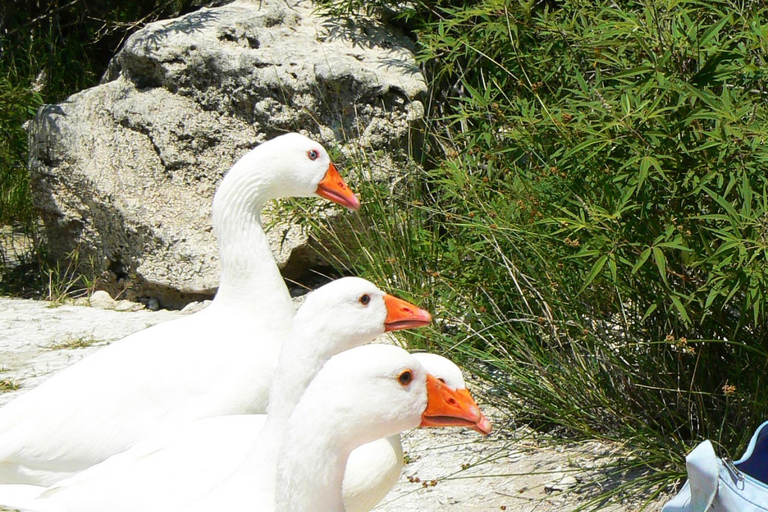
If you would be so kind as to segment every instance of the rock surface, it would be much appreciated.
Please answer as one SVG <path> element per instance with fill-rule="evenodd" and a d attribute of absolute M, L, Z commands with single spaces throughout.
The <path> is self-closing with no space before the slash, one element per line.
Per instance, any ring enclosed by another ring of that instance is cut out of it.
<path fill-rule="evenodd" d="M 404 435 L 403 443 L 408 460 L 398 484 L 374 511 L 379 512 L 490 512 L 504 510 L 508 512 L 568 512 L 586 504 L 592 495 L 577 483 L 588 480 L 601 459 L 614 453 L 615 448 L 597 443 L 586 443 L 555 447 L 538 441 L 535 433 L 524 429 L 513 429 L 501 413 L 495 411 L 470 380 L 469 385 L 481 406 L 494 422 L 494 433 L 486 439 L 466 429 L 418 429 Z M 35 386 L 54 373 L 76 362 L 105 344 L 157 323 L 185 314 L 177 311 L 155 311 L 121 312 L 81 306 L 56 306 L 40 301 L 0 298 L 0 406 L 19 394 Z M 632 512 L 640 510 L 643 499 L 639 496 L 625 504 L 602 507 L 603 512 Z M 648 511 L 657 512 L 664 500 L 660 498 L 649 504 Z"/>
<path fill-rule="evenodd" d="M 335 154 L 366 155 L 373 167 L 389 172 L 398 164 L 389 157 L 408 145 L 411 124 L 422 117 L 426 86 L 406 38 L 379 25 L 357 26 L 317 16 L 305 0 L 293 5 L 282 0 L 252 0 L 197 11 L 176 19 L 153 23 L 131 36 L 114 59 L 102 85 L 77 93 L 60 104 L 43 107 L 30 125 L 30 175 L 34 203 L 42 213 L 51 256 L 60 260 L 74 260 L 84 273 L 100 276 L 100 285 L 113 295 L 131 299 L 154 297 L 165 307 L 179 307 L 188 302 L 212 296 L 218 283 L 218 258 L 210 223 L 210 205 L 219 179 L 239 157 L 259 143 L 287 131 L 299 131 L 325 144 Z M 276 208 L 265 219 L 279 264 L 296 275 L 317 256 L 305 247 L 307 236 L 299 226 L 289 224 L 286 209 Z"/>
<path fill-rule="evenodd" d="M 55 304 L 42 301 L 0 298 L 0 379 L 7 379 L 10 384 L 5 393 L 0 394 L 0 404 L 3 404 L 18 394 L 38 384 L 54 373 L 78 361 L 102 346 L 146 327 L 178 317 L 182 312 L 163 310 L 154 312 L 147 310 L 132 312 L 122 312 L 94 307 Z"/>

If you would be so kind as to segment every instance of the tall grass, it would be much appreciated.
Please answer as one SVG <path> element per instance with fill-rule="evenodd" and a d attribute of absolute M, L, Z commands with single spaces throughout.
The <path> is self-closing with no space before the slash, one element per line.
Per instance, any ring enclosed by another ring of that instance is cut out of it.
<path fill-rule="evenodd" d="M 502 392 L 496 397 L 522 421 L 575 436 L 619 441 L 628 448 L 627 465 L 650 471 L 634 485 L 654 489 L 684 473 L 683 455 L 702 438 L 714 439 L 724 453 L 740 454 L 755 427 L 768 417 L 765 376 L 768 363 L 768 333 L 765 326 L 768 208 L 766 177 L 768 122 L 766 73 L 768 14 L 764 2 L 713 1 L 528 3 L 488 0 L 469 4 L 462 2 L 415 3 L 405 14 L 419 42 L 421 59 L 430 76 L 435 97 L 428 136 L 431 164 L 411 177 L 412 191 L 389 202 L 380 194 L 363 214 L 372 226 L 346 264 L 375 279 L 394 279 L 433 296 L 442 324 L 424 340 L 484 374 Z M 392 259 L 409 270 L 392 271 L 380 262 Z M 353 3 L 336 4 L 337 12 L 356 8 Z"/>

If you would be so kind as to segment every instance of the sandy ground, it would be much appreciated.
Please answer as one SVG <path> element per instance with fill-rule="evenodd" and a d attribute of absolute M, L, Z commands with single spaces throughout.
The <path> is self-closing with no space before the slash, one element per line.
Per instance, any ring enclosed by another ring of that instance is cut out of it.
<path fill-rule="evenodd" d="M 592 478 L 597 462 L 607 455 L 615 457 L 615 449 L 598 443 L 586 443 L 568 446 L 554 446 L 539 442 L 535 433 L 515 428 L 475 390 L 476 398 L 494 421 L 495 431 L 487 439 L 471 431 L 458 429 L 424 429 L 406 433 L 403 441 L 408 460 L 399 483 L 375 510 L 379 512 L 468 512 L 480 511 L 537 512 L 573 511 L 587 503 L 596 487 L 582 485 Z M 101 346 L 135 331 L 179 316 L 184 313 L 173 311 L 118 311 L 72 305 L 58 306 L 39 301 L 0 298 L 0 405 L 39 383 L 50 375 L 90 354 Z M 627 503 L 605 507 L 600 510 L 615 512 L 632 512 L 641 509 L 641 500 L 631 500 Z M 646 510 L 659 511 L 662 500 L 650 504 Z"/>

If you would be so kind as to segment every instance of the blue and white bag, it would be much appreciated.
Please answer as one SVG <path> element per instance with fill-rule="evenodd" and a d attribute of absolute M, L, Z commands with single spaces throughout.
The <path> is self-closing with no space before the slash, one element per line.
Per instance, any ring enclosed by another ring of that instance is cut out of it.
<path fill-rule="evenodd" d="M 689 479 L 676 497 L 663 506 L 662 512 L 761 512 L 768 511 L 768 422 L 764 422 L 757 430 L 751 440 L 744 456 L 735 462 L 717 457 L 710 441 L 705 441 L 698 445 L 686 458 L 686 466 Z"/>

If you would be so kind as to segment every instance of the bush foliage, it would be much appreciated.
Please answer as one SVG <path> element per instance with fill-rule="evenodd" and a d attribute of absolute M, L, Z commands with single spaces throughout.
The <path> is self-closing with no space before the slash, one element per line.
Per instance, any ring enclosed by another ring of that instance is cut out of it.
<path fill-rule="evenodd" d="M 535 2 L 487 0 L 479 2 L 417 2 L 404 16 L 419 39 L 420 57 L 432 80 L 431 164 L 418 181 L 410 205 L 416 238 L 432 257 L 399 259 L 413 268 L 402 288 L 421 289 L 429 282 L 448 322 L 429 341 L 454 354 L 462 353 L 504 391 L 501 395 L 518 419 L 544 426 L 558 426 L 578 435 L 619 440 L 637 454 L 626 461 L 656 468 L 646 479 L 650 486 L 684 471 L 682 455 L 701 438 L 710 438 L 737 456 L 755 427 L 768 418 L 766 299 L 768 226 L 768 199 L 766 195 L 768 11 L 763 1 L 589 1 Z M 387 258 L 368 248 L 353 265 L 384 280 L 403 275 L 370 263 Z M 331 6 L 336 13 L 355 11 L 359 6 L 344 2 Z M 398 211 L 371 214 L 374 225 L 382 215 L 398 215 Z"/>

